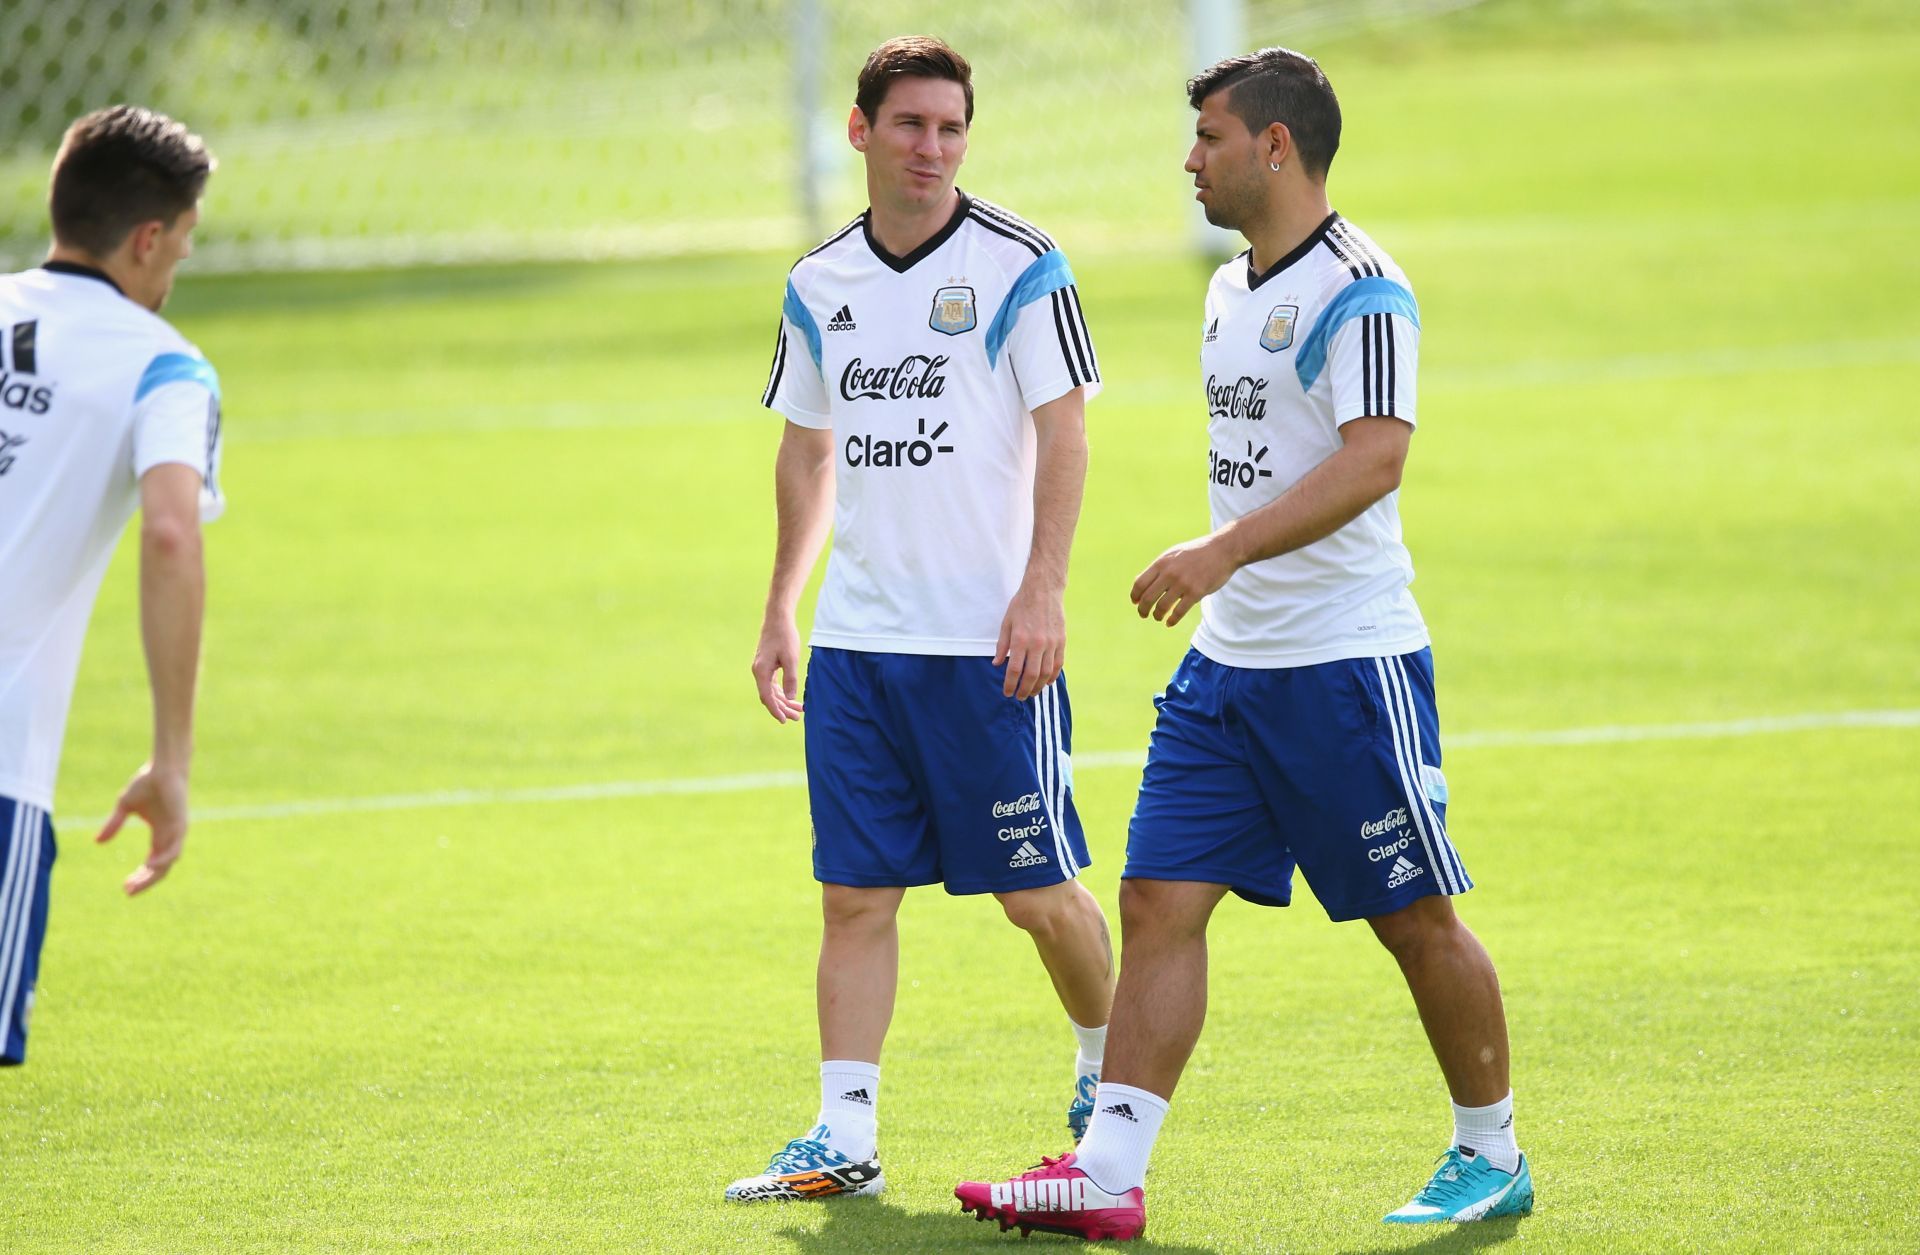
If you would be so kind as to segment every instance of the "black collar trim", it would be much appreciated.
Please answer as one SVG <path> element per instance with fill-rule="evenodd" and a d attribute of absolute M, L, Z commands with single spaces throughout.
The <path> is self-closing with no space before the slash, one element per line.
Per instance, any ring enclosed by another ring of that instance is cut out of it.
<path fill-rule="evenodd" d="M 49 272 L 72 275 L 94 279 L 106 284 L 122 296 L 126 295 L 118 284 L 105 272 L 94 267 L 68 261 L 55 259 L 44 262 L 41 268 Z"/>
<path fill-rule="evenodd" d="M 1255 272 L 1253 268 L 1252 249 L 1247 250 L 1247 269 L 1249 290 L 1256 289 L 1279 273 L 1301 260 L 1324 239 L 1332 225 L 1340 219 L 1338 213 L 1332 213 L 1311 232 L 1306 239 L 1264 272 Z"/>
<path fill-rule="evenodd" d="M 972 200 L 960 190 L 956 207 L 950 220 L 938 231 L 908 254 L 902 257 L 891 254 L 882 246 L 873 233 L 870 209 L 863 213 L 860 221 L 863 234 L 869 247 L 876 257 L 897 273 L 904 273 L 946 243 L 966 221 Z"/>

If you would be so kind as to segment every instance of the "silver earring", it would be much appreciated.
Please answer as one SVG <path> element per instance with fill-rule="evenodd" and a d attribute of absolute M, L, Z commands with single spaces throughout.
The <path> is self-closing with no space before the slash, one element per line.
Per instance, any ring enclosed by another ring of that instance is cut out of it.
<path fill-rule="evenodd" d="M 1281 168 L 1280 164 L 1276 163 L 1269 163 L 1270 170 L 1274 172 L 1279 172 Z"/>

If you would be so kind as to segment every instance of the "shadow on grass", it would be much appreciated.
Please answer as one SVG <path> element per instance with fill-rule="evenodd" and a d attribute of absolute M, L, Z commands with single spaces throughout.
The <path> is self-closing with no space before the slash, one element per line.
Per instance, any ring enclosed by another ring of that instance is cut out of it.
<path fill-rule="evenodd" d="M 1036 1249 L 1041 1243 L 1086 1248 L 1088 1244 L 1067 1236 L 1036 1232 L 1025 1243 L 1019 1239 L 1017 1230 L 1003 1234 L 995 1223 L 982 1223 L 959 1212 L 957 1203 L 951 1216 L 904 1212 L 882 1198 L 842 1200 L 820 1207 L 826 1222 L 818 1228 L 790 1228 L 778 1234 L 804 1255 L 850 1252 L 940 1252 L 959 1250 L 988 1250 L 997 1246 L 1012 1251 Z M 1149 1235 L 1124 1245 L 1113 1244 L 1113 1249 L 1135 1255 L 1222 1255 L 1216 1248 L 1156 1242 Z"/>
<path fill-rule="evenodd" d="M 1407 1246 L 1390 1245 L 1385 1242 L 1369 1245 L 1347 1246 L 1339 1255 L 1374 1255 L 1382 1251 L 1392 1251 L 1399 1255 L 1451 1255 L 1455 1253 L 1476 1251 L 1500 1245 L 1518 1236 L 1518 1227 L 1525 1217 L 1513 1216 L 1464 1224 L 1447 1224 L 1434 1226 L 1431 1234 L 1415 1244 Z"/>

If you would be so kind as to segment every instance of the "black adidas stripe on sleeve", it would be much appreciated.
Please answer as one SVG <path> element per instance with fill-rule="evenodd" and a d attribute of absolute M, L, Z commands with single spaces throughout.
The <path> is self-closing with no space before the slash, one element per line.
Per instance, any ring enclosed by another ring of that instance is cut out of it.
<path fill-rule="evenodd" d="M 1101 377 L 1098 369 L 1097 356 L 1085 322 L 1084 313 L 1079 300 L 1076 285 L 1067 285 L 1066 296 L 1072 320 L 1071 324 L 1085 353 L 1086 373 L 1090 382 L 1098 382 Z"/>
<path fill-rule="evenodd" d="M 776 347 L 770 370 L 770 379 L 762 398 L 762 405 L 771 408 L 778 393 L 778 389 L 783 376 L 787 350 L 787 339 L 783 319 L 776 328 Z"/>
<path fill-rule="evenodd" d="M 1057 290 L 1049 295 L 1059 345 L 1073 385 L 1077 387 L 1082 385 L 1085 381 L 1080 370 L 1076 368 L 1076 358 L 1070 343 L 1062 308 L 1061 293 Z"/>

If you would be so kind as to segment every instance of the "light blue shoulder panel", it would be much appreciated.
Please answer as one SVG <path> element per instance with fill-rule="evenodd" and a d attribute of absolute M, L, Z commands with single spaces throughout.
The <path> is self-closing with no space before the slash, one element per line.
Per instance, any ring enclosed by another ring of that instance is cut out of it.
<path fill-rule="evenodd" d="M 1383 277 L 1368 276 L 1355 281 L 1340 291 L 1322 312 L 1296 353 L 1296 371 L 1303 390 L 1310 390 L 1323 369 L 1332 337 L 1347 321 L 1370 314 L 1385 313 L 1407 318 L 1417 329 L 1420 325 L 1417 305 L 1410 291 L 1399 283 Z"/>
<path fill-rule="evenodd" d="M 806 340 L 810 354 L 817 371 L 822 370 L 823 350 L 821 333 L 811 312 L 801 300 L 790 278 L 786 286 L 783 312 L 788 321 L 801 331 Z"/>
<path fill-rule="evenodd" d="M 1020 311 L 1023 307 L 1074 283 L 1074 277 L 1064 254 L 1057 249 L 1052 249 L 1033 260 L 1016 280 L 988 328 L 985 342 L 990 367 L 997 366 L 998 354 L 1011 334 Z"/>
<path fill-rule="evenodd" d="M 136 403 L 156 389 L 168 384 L 185 381 L 197 383 L 207 388 L 217 399 L 220 395 L 220 387 L 217 374 L 211 364 L 203 358 L 184 353 L 170 352 L 157 355 L 149 364 L 138 382 L 135 399 Z"/>

